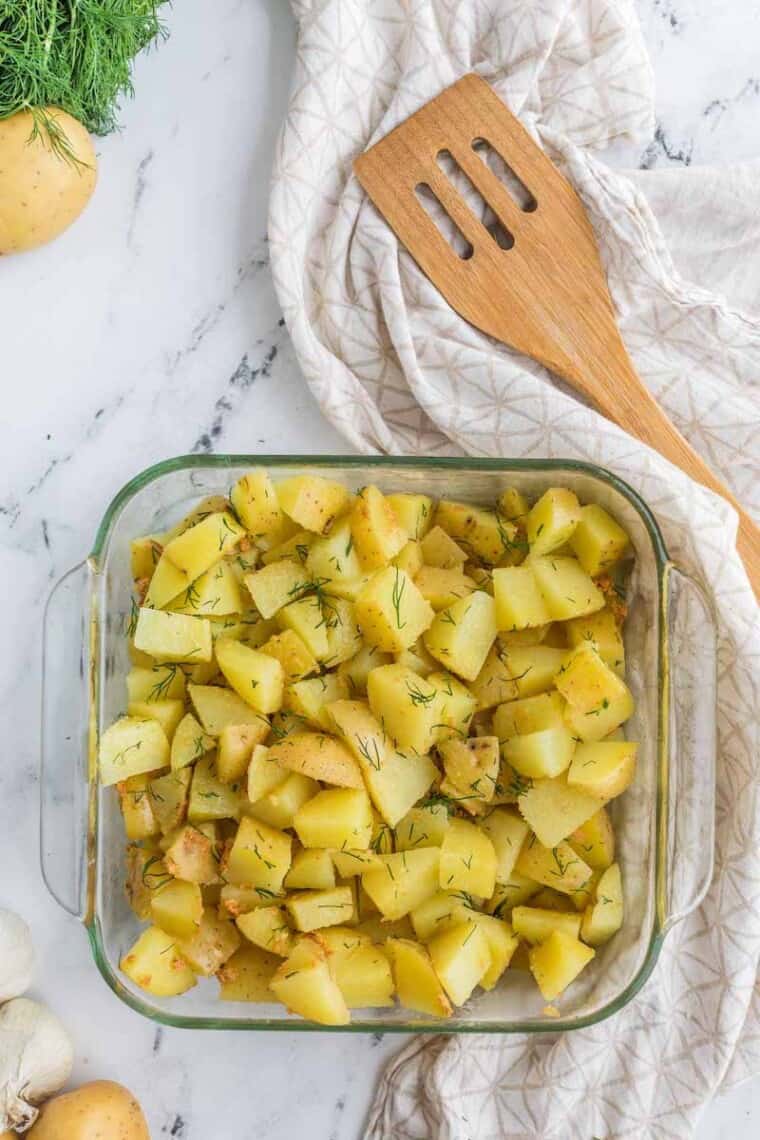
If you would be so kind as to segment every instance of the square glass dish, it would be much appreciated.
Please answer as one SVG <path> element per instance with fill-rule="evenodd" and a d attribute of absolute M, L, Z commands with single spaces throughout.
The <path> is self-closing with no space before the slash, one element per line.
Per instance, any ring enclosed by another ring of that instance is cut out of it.
<path fill-rule="evenodd" d="M 119 971 L 118 963 L 141 927 L 125 900 L 124 830 L 116 794 L 99 786 L 96 768 L 99 733 L 124 711 L 128 657 L 126 636 L 132 588 L 129 543 L 133 537 L 167 528 L 206 495 L 227 493 L 232 483 L 254 465 L 269 468 L 275 479 L 314 471 L 356 489 L 371 482 L 384 491 L 408 491 L 490 505 L 508 485 L 536 498 L 551 486 L 569 486 L 583 502 L 598 502 L 629 532 L 636 556 L 629 588 L 629 616 L 626 626 L 627 679 L 637 704 L 626 734 L 641 743 L 635 784 L 612 807 L 627 903 L 623 927 L 561 999 L 559 1019 L 542 1015 L 543 1000 L 527 975 L 508 970 L 494 991 L 478 993 L 450 1019 L 439 1021 L 398 1008 L 356 1011 L 348 1031 L 553 1032 L 590 1025 L 614 1013 L 633 997 L 654 968 L 667 929 L 699 904 L 711 880 L 714 833 L 716 647 L 712 612 L 702 589 L 669 561 L 657 523 L 647 506 L 631 488 L 604 469 L 571 461 L 542 461 L 233 455 L 178 457 L 144 471 L 119 491 L 102 520 L 91 555 L 56 584 L 46 608 L 43 708 L 41 861 L 46 884 L 59 903 L 85 923 L 98 969 L 114 992 L 131 1007 L 158 1022 L 187 1028 L 316 1030 L 324 1028 L 289 1015 L 282 1006 L 222 1003 L 215 980 L 201 979 L 197 987 L 178 998 L 159 999 L 141 991 Z"/>

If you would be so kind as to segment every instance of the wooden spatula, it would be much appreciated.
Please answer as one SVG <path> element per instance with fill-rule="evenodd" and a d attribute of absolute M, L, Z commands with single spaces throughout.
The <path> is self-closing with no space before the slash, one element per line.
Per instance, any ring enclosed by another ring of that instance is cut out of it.
<path fill-rule="evenodd" d="M 731 502 L 740 514 L 738 547 L 757 597 L 760 593 L 760 531 L 735 498 L 675 428 L 636 374 L 621 339 L 593 231 L 578 195 L 483 78 L 471 73 L 444 91 L 358 158 L 353 167 L 367 194 L 423 270 L 453 308 L 472 325 L 542 363 L 585 395 L 601 413 L 659 452 L 693 478 Z M 489 206 L 503 228 L 501 243 L 466 203 L 438 161 L 442 152 L 452 159 Z M 471 248 L 460 257 L 416 196 L 421 188 L 436 198 Z M 528 190 L 530 202 L 521 206 L 480 155 L 486 143 Z"/>

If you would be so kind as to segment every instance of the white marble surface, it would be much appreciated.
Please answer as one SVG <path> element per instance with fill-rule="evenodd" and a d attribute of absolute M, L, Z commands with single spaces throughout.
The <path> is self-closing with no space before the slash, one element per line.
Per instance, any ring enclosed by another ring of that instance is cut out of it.
<path fill-rule="evenodd" d="M 0 660 L 0 705 L 6 748 L 0 767 L 0 904 L 17 908 L 32 924 L 40 958 L 35 990 L 63 1016 L 77 1042 L 77 1079 L 112 1077 L 131 1086 L 145 1105 L 153 1135 L 195 1140 L 287 1140 L 305 1129 L 321 1140 L 359 1138 L 377 1072 L 401 1042 L 390 1037 L 202 1034 L 160 1030 L 119 1004 L 94 971 L 84 931 L 48 898 L 37 870 L 39 634 L 42 607 L 51 582 L 87 552 L 102 512 L 116 490 L 139 469 L 168 455 L 189 451 L 339 451 L 347 448 L 318 412 L 299 376 L 271 287 L 267 265 L 266 200 L 274 141 L 287 96 L 296 36 L 287 0 L 185 0 L 170 12 L 171 40 L 138 63 L 135 101 L 125 108 L 122 133 L 99 142 L 100 182 L 96 198 L 78 225 L 48 249 L 2 262 L 0 364 L 3 394 L 0 505 L 0 563 L 5 589 L 5 652 Z M 760 146 L 760 0 L 637 0 L 658 81 L 658 130 L 653 145 L 627 159 L 643 166 L 730 161 L 757 157 Z M 718 1099 L 705 1113 L 699 1140 L 727 1132 L 740 1140 L 760 1132 L 760 1081 Z"/>

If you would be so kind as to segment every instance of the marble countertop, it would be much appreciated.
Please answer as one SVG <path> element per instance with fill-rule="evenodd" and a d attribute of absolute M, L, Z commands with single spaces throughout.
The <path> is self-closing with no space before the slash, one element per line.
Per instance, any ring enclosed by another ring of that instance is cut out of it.
<path fill-rule="evenodd" d="M 39 634 L 42 609 L 51 584 L 87 553 L 104 508 L 122 484 L 140 469 L 168 455 L 194 451 L 340 452 L 349 449 L 321 416 L 301 379 L 275 300 L 268 271 L 266 216 L 268 181 L 276 135 L 285 107 L 295 44 L 294 23 L 286 0 L 215 0 L 212 20 L 204 0 L 187 0 L 170 11 L 171 39 L 137 63 L 135 100 L 123 110 L 123 131 L 99 142 L 100 182 L 95 199 L 79 223 L 53 246 L 2 262 L 3 309 L 0 374 L 3 378 L 0 561 L 6 592 L 6 652 L 0 663 L 0 705 L 6 740 L 0 787 L 0 904 L 19 910 L 32 925 L 40 959 L 35 989 L 63 1018 L 77 1042 L 76 1080 L 110 1077 L 130 1085 L 145 1106 L 153 1136 L 200 1140 L 286 1140 L 305 1131 L 321 1140 L 360 1138 L 376 1075 L 402 1041 L 381 1035 L 201 1034 L 159 1029 L 118 1002 L 95 972 L 84 929 L 62 912 L 46 893 L 38 870 Z M 658 80 L 658 125 L 653 144 L 625 159 L 640 166 L 732 161 L 757 157 L 760 98 L 760 0 L 636 0 Z M 728 1131 L 740 1139 L 760 1132 L 760 1081 L 716 1100 L 702 1120 L 700 1140 Z"/>

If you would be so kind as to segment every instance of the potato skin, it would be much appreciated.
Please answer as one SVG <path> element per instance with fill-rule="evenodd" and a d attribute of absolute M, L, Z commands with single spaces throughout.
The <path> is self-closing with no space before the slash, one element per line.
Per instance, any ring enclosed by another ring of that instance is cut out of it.
<path fill-rule="evenodd" d="M 139 1104 L 130 1092 L 118 1083 L 107 1081 L 98 1081 L 86 1084 L 71 1092 L 55 1097 L 44 1104 L 37 1122 L 27 1135 L 30 1140 L 92 1140 L 151 1140 L 147 1124 Z"/>
<path fill-rule="evenodd" d="M 49 146 L 44 131 L 30 142 L 35 122 L 30 110 L 21 111 L 0 122 L 0 255 L 34 249 L 57 237 L 74 222 L 84 209 L 94 190 L 97 178 L 97 160 L 89 134 L 80 122 L 57 107 L 44 109 L 66 135 L 71 149 L 83 165 L 75 165 L 58 156 Z"/>

